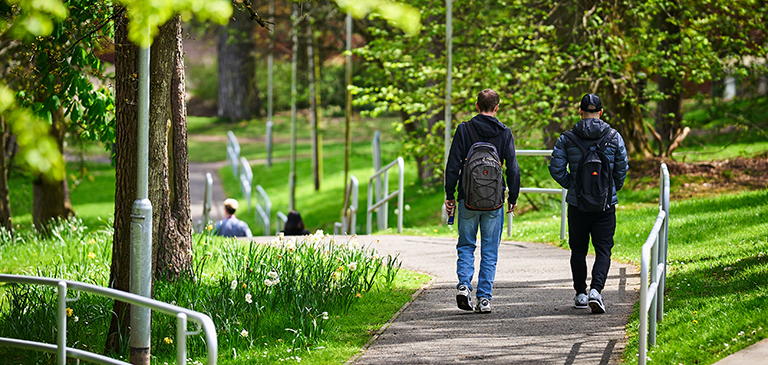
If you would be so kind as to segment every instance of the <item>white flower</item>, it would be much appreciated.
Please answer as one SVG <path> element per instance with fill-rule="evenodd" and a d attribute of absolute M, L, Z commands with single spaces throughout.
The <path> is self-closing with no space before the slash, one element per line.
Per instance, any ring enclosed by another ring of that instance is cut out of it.
<path fill-rule="evenodd" d="M 193 255 L 193 253 L 192 249 L 188 249 L 187 252 L 188 255 L 191 256 Z"/>
<path fill-rule="evenodd" d="M 356 238 L 357 237 L 356 235 L 351 238 L 350 239 L 348 243 L 350 247 L 351 246 L 353 247 L 355 246 L 359 243 L 358 242 Z"/>
<path fill-rule="evenodd" d="M 233 280 L 231 283 L 230 288 L 231 286 L 231 290 L 235 290 L 237 287 L 237 280 Z"/>
<path fill-rule="evenodd" d="M 327 320 L 329 319 L 328 312 L 322 312 L 322 319 Z"/>
<path fill-rule="evenodd" d="M 405 205 L 404 207 L 405 211 L 410 211 L 411 209 L 410 205 L 406 204 Z"/>
<path fill-rule="evenodd" d="M 250 293 L 249 293 L 245 295 L 245 301 L 250 304 L 251 302 L 252 304 L 252 297 Z"/>
<path fill-rule="evenodd" d="M 78 322 L 79 321 L 79 317 L 78 316 L 74 316 L 74 322 Z"/>
<path fill-rule="evenodd" d="M 271 279 L 277 279 L 279 277 L 277 272 L 273 270 L 266 275 Z"/>
<path fill-rule="evenodd" d="M 293 252 L 295 249 L 295 245 L 294 241 L 288 241 L 285 246 L 286 250 L 290 252 Z"/>
<path fill-rule="evenodd" d="M 250 334 L 249 333 L 247 330 L 243 329 L 240 333 L 242 337 L 246 337 Z"/>
<path fill-rule="evenodd" d="M 277 284 L 279 282 L 277 281 L 273 281 L 269 279 L 265 279 L 264 282 L 264 284 L 268 287 L 270 287 Z"/>
<path fill-rule="evenodd" d="M 357 264 L 356 262 L 352 262 L 348 264 L 348 267 L 350 271 L 355 271 L 357 268 Z"/>

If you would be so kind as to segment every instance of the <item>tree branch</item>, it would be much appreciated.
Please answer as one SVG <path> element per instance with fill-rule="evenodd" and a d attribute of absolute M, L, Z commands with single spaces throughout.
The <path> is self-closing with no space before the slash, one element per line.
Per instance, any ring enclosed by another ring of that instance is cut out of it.
<path fill-rule="evenodd" d="M 261 27 L 265 28 L 270 31 L 272 31 L 268 25 L 274 25 L 274 23 L 263 19 L 261 17 L 253 8 L 251 0 L 243 0 L 243 4 L 244 4 L 246 9 L 249 11 L 251 20 L 255 20 Z"/>

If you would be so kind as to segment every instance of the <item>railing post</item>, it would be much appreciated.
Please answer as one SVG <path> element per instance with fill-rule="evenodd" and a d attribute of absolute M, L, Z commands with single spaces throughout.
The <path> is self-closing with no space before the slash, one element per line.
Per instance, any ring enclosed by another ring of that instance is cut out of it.
<path fill-rule="evenodd" d="M 649 310 L 649 323 L 648 345 L 653 347 L 656 343 L 657 306 L 658 290 L 658 286 L 651 304 Z M 655 243 L 651 248 L 650 280 L 651 283 L 658 283 L 658 269 L 657 271 L 659 260 L 659 239 L 657 234 Z"/>
<path fill-rule="evenodd" d="M 66 351 L 67 345 L 66 341 L 67 335 L 67 312 L 66 314 L 67 303 L 66 299 L 67 293 L 67 284 L 63 281 L 59 281 L 57 287 L 58 291 L 57 296 L 57 331 L 58 329 L 57 338 L 57 365 L 66 365 Z"/>
<path fill-rule="evenodd" d="M 567 204 L 566 200 L 568 189 L 562 189 L 561 194 L 561 222 L 560 239 L 563 240 L 566 238 L 567 216 Z"/>
<path fill-rule="evenodd" d="M 210 212 L 212 208 L 212 189 L 213 181 L 211 173 L 206 173 L 206 181 L 204 198 L 203 213 L 203 232 L 211 220 Z"/>
<path fill-rule="evenodd" d="M 645 258 L 645 247 L 641 251 L 641 286 L 639 304 L 639 339 L 638 348 L 639 354 L 638 365 L 646 365 L 647 339 L 648 332 L 647 328 L 648 312 L 647 303 L 648 289 L 648 264 Z"/>
<path fill-rule="evenodd" d="M 183 313 L 177 313 L 177 333 L 176 338 L 177 346 L 177 365 L 186 365 L 186 341 L 187 319 L 187 315 Z"/>
<path fill-rule="evenodd" d="M 399 190 L 398 199 L 398 234 L 402 233 L 403 220 L 404 208 L 404 161 L 402 157 L 398 157 L 397 161 L 398 161 L 399 174 L 398 185 L 398 192 Z"/>
<path fill-rule="evenodd" d="M 278 210 L 276 214 L 277 218 L 275 222 L 276 226 L 275 234 L 276 232 L 276 234 L 283 230 L 284 226 L 287 221 L 287 217 L 283 212 L 279 211 Z"/>
<path fill-rule="evenodd" d="M 378 172 L 382 168 L 381 157 L 380 131 L 375 131 L 374 138 L 372 142 L 373 154 L 373 163 L 374 171 Z M 386 225 L 385 218 L 386 220 L 387 210 L 385 206 L 381 206 L 377 213 L 377 219 L 379 230 L 383 230 Z M 386 188 L 382 189 L 382 179 L 380 175 L 375 181 L 375 197 L 376 201 L 380 201 L 383 196 L 382 190 L 387 191 Z"/>
<path fill-rule="evenodd" d="M 663 320 L 664 314 L 664 297 L 666 281 L 666 273 L 668 249 L 668 235 L 670 215 L 669 216 L 670 190 L 670 182 L 668 169 L 666 164 L 661 164 L 660 185 L 660 202 L 662 210 L 664 210 L 666 216 L 660 234 L 660 261 L 664 264 L 665 268 L 659 280 L 659 284 L 657 298 L 658 303 L 657 310 L 657 320 L 659 321 Z"/>
<path fill-rule="evenodd" d="M 373 194 L 373 181 L 369 180 L 368 189 L 368 195 L 366 211 L 366 231 L 368 235 L 370 235 L 372 231 L 372 223 L 371 221 L 372 217 L 372 213 L 369 208 L 370 207 L 372 206 Z"/>

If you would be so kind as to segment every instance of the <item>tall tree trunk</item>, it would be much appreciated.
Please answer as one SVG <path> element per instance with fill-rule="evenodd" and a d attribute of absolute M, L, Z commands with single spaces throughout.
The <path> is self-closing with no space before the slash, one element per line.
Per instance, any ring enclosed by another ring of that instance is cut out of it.
<path fill-rule="evenodd" d="M 70 202 L 67 182 L 66 177 L 61 181 L 54 181 L 39 174 L 33 182 L 33 221 L 36 227 L 39 232 L 46 232 L 48 225 L 52 219 L 67 219 L 72 213 L 72 207 Z M 52 123 L 48 133 L 56 140 L 59 151 L 63 154 L 63 145 L 65 130 L 63 111 L 62 109 L 52 111 Z"/>
<path fill-rule="evenodd" d="M 153 207 L 153 258 L 155 278 L 165 277 L 171 279 L 189 269 L 192 257 L 187 253 L 191 246 L 192 225 L 190 207 L 186 123 L 186 109 L 184 103 L 184 88 L 181 34 L 181 22 L 178 16 L 161 27 L 152 47 L 150 91 L 152 97 L 150 103 L 150 166 L 149 179 L 150 183 L 149 197 Z"/>
<path fill-rule="evenodd" d="M 660 72 L 658 80 L 658 91 L 663 95 L 663 99 L 658 102 L 656 118 L 656 130 L 661 138 L 659 148 L 659 156 L 669 156 L 672 152 L 670 148 L 672 143 L 679 134 L 682 128 L 681 124 L 682 116 L 681 110 L 682 96 L 682 89 L 679 78 L 675 71 Z M 679 49 L 680 45 L 679 6 L 675 0 L 667 8 L 659 12 L 657 19 L 657 25 L 660 32 L 667 34 L 660 46 L 662 51 Z M 669 54 L 669 58 L 675 60 L 680 59 L 678 54 Z"/>
<path fill-rule="evenodd" d="M 137 195 L 137 144 L 138 122 L 138 54 L 139 48 L 128 40 L 128 20 L 124 15 L 115 19 L 115 53 L 116 57 L 115 68 L 115 115 L 116 119 L 115 134 L 115 153 L 116 181 L 113 250 L 110 277 L 110 287 L 127 292 L 130 291 L 130 232 L 132 207 Z M 115 301 L 112 318 L 106 344 L 106 352 L 121 352 L 123 346 L 128 344 L 128 327 L 130 315 L 130 306 L 123 302 Z M 117 6 L 114 13 L 122 15 L 121 6 Z"/>
<path fill-rule="evenodd" d="M 6 229 L 9 233 L 13 234 L 13 229 L 11 217 L 11 208 L 9 199 L 8 176 L 6 157 L 6 140 L 9 134 L 4 118 L 0 116 L 0 226 Z"/>
<path fill-rule="evenodd" d="M 258 94 L 255 69 L 256 65 L 255 54 L 254 23 L 249 17 L 249 13 L 235 9 L 233 15 L 228 25 L 221 27 L 218 42 L 218 116 L 237 121 L 247 119 L 260 115 L 261 103 Z"/>

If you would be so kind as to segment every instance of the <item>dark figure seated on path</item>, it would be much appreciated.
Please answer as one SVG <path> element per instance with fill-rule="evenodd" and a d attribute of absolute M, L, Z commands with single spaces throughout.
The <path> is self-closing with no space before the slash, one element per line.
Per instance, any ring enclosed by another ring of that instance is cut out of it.
<path fill-rule="evenodd" d="M 293 236 L 306 235 L 311 234 L 306 228 L 299 212 L 293 210 L 288 213 L 286 223 L 285 223 L 283 232 L 285 236 Z"/>
<path fill-rule="evenodd" d="M 246 223 L 236 218 L 235 213 L 238 208 L 238 204 L 237 200 L 229 198 L 224 201 L 224 206 L 227 218 L 226 218 L 215 223 L 214 232 L 218 235 L 226 237 L 252 237 L 251 231 Z"/>

